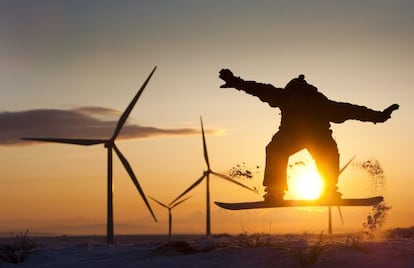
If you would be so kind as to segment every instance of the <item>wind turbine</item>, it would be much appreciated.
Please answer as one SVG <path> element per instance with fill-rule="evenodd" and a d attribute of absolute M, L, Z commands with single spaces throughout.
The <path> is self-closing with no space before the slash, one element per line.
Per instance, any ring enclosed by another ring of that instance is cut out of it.
<path fill-rule="evenodd" d="M 202 135 L 204 159 L 208 170 L 203 171 L 202 176 L 198 179 L 189 187 L 175 199 L 169 204 L 173 204 L 182 197 L 190 191 L 197 186 L 206 178 L 206 235 L 210 237 L 211 231 L 211 224 L 210 201 L 210 174 L 214 175 L 228 181 L 238 185 L 253 192 L 257 193 L 257 191 L 233 179 L 228 176 L 218 173 L 212 170 L 210 166 L 206 143 L 204 130 L 202 118 L 200 117 Z"/>
<path fill-rule="evenodd" d="M 330 205 L 328 208 L 328 234 L 332 234 L 332 208 Z M 349 166 L 354 159 L 355 159 L 356 155 L 354 155 L 340 170 L 338 176 L 342 174 L 345 169 Z M 341 221 L 342 225 L 344 225 L 344 220 L 341 208 L 340 206 L 337 206 L 338 211 Z"/>
<path fill-rule="evenodd" d="M 191 197 L 188 197 L 178 202 L 168 205 L 164 204 L 161 202 L 150 196 L 149 197 L 161 206 L 167 208 L 169 213 L 169 221 L 168 236 L 168 240 L 172 239 L 171 238 L 172 228 L 172 215 L 171 210 L 175 207 L 189 199 Z"/>
<path fill-rule="evenodd" d="M 21 138 L 24 140 L 60 143 L 88 146 L 92 145 L 103 144 L 106 149 L 107 147 L 107 243 L 113 244 L 114 240 L 113 202 L 113 149 L 127 171 L 127 172 L 146 205 L 154 220 L 157 221 L 156 217 L 150 206 L 142 188 L 139 183 L 128 161 L 115 144 L 115 141 L 127 120 L 128 117 L 152 76 L 157 67 L 154 67 L 152 71 L 147 78 L 124 112 L 120 117 L 113 134 L 109 139 L 82 139 L 60 138 L 40 138 L 42 137 Z"/>

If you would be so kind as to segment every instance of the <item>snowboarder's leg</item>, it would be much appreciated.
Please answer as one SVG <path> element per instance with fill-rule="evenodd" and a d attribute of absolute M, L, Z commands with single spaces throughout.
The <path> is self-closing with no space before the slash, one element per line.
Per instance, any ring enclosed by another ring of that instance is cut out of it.
<path fill-rule="evenodd" d="M 308 151 L 309 151 L 315 161 L 318 171 L 324 182 L 324 187 L 321 198 L 340 198 L 341 194 L 337 190 L 337 185 L 339 173 L 339 154 L 336 142 L 329 133 L 329 135 L 325 134 L 313 139 L 312 140 L 307 147 Z"/>
<path fill-rule="evenodd" d="M 287 166 L 290 155 L 291 155 L 300 149 L 298 145 L 294 144 L 297 142 L 291 136 L 278 132 L 273 137 L 271 142 L 267 145 L 266 150 L 266 165 L 265 167 L 263 184 L 265 187 L 265 191 L 266 193 L 264 197 L 266 201 L 274 201 L 283 200 L 284 192 L 288 190 L 287 179 Z"/>

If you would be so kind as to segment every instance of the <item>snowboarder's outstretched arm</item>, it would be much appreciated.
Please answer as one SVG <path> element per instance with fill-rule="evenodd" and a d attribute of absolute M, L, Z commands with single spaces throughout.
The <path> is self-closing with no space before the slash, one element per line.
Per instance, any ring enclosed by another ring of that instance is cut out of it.
<path fill-rule="evenodd" d="M 235 77 L 232 72 L 228 69 L 222 69 L 220 72 L 219 77 L 226 82 L 219 88 L 234 88 L 238 90 L 241 90 L 247 93 L 258 97 L 261 101 L 266 102 L 272 107 L 276 107 L 280 106 L 282 99 L 282 88 L 277 88 L 270 84 L 259 83 L 254 81 L 245 81 L 239 77 Z"/>
<path fill-rule="evenodd" d="M 384 122 L 390 118 L 393 111 L 398 109 L 400 105 L 396 104 L 391 105 L 382 111 L 376 111 L 368 108 L 364 106 L 354 105 L 354 104 L 338 102 L 330 101 L 329 103 L 330 109 L 329 107 L 330 122 L 341 123 L 347 120 L 357 120 L 365 122 L 369 122 L 378 123 Z"/>

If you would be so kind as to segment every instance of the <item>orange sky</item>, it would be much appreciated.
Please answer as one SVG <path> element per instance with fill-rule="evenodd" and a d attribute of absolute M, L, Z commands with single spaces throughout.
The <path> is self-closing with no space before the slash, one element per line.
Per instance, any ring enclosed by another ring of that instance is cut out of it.
<path fill-rule="evenodd" d="M 241 1 L 237 4 L 213 0 L 203 4 L 184 1 L 165 3 L 157 1 L 119 2 L 115 5 L 96 2 L 86 6 L 75 1 L 54 1 L 45 6 L 38 4 L 2 3 L 0 7 L 0 34 L 5 37 L 0 45 L 0 115 L 47 108 L 56 111 L 78 111 L 83 107 L 102 107 L 96 115 L 113 122 L 125 108 L 153 67 L 159 66 L 146 90 L 131 114 L 129 125 L 156 127 L 161 130 L 178 130 L 174 135 L 150 131 L 150 137 L 118 141 L 118 145 L 130 162 L 146 193 L 167 204 L 199 177 L 204 169 L 199 121 L 199 115 L 203 116 L 205 128 L 217 132 L 206 137 L 213 169 L 224 174 L 238 164 L 245 163 L 247 168 L 261 167 L 252 180 L 241 181 L 253 187 L 261 187 L 265 147 L 279 125 L 279 110 L 271 108 L 257 99 L 231 89 L 219 89 L 218 71 L 225 66 L 244 78 L 269 83 L 282 87 L 292 78 L 301 73 L 330 99 L 358 104 L 381 110 L 395 102 L 402 106 L 387 123 L 374 125 L 370 123 L 352 122 L 332 126 L 343 164 L 356 154 L 356 160 L 377 159 L 386 173 L 385 186 L 371 192 L 374 179 L 352 165 L 340 178 L 340 189 L 346 197 L 357 197 L 383 193 L 392 209 L 386 227 L 411 226 L 414 215 L 411 177 L 413 173 L 411 157 L 414 146 L 412 139 L 413 92 L 410 88 L 413 71 L 414 5 L 405 1 L 348 2 L 302 1 Z M 12 124 L 0 125 L 0 232 L 19 231 L 28 228 L 34 232 L 105 234 L 106 210 L 106 152 L 102 146 L 82 147 L 54 144 L 24 145 L 9 141 Z M 212 207 L 212 232 L 301 232 L 326 230 L 327 210 L 280 209 L 234 212 Z M 114 159 L 114 177 L 115 233 L 164 233 L 167 229 L 167 211 L 151 202 L 160 222 L 154 223 L 120 163 Z M 205 226 L 204 184 L 191 193 L 191 199 L 174 209 L 174 233 L 203 233 Z M 238 188 L 215 177 L 212 182 L 212 200 L 227 201 L 257 200 L 262 197 Z M 355 230 L 360 228 L 370 208 L 343 208 L 346 224 L 343 228 L 335 212 L 334 223 L 337 230 Z M 33 122 L 32 130 L 41 125 L 53 129 L 55 121 Z M 63 131 L 74 131 L 70 126 L 58 126 Z"/>

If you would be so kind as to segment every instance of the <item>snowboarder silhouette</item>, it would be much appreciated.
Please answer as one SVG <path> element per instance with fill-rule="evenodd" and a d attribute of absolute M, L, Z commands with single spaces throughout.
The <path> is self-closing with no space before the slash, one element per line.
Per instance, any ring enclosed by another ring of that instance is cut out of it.
<path fill-rule="evenodd" d="M 303 149 L 307 149 L 315 161 L 318 171 L 324 182 L 324 187 L 321 199 L 330 200 L 341 199 L 341 194 L 337 188 L 339 172 L 339 152 L 330 127 L 330 122 L 339 123 L 352 119 L 367 122 L 379 123 L 384 122 L 390 118 L 393 111 L 399 108 L 399 104 L 394 104 L 382 111 L 376 111 L 363 106 L 340 102 L 332 101 L 318 91 L 316 87 L 306 82 L 304 74 L 293 79 L 283 88 L 279 88 L 272 85 L 251 81 L 245 81 L 239 77 L 235 77 L 229 69 L 221 69 L 219 77 L 226 82 L 220 88 L 235 88 L 257 97 L 262 101 L 267 103 L 272 107 L 278 107 L 281 111 L 281 121 L 279 130 L 273 137 L 271 141 L 266 147 L 266 163 L 263 184 L 266 188 L 264 198 L 266 202 L 277 202 L 283 200 L 284 194 L 287 190 L 287 176 L 286 172 L 289 156 Z"/>

